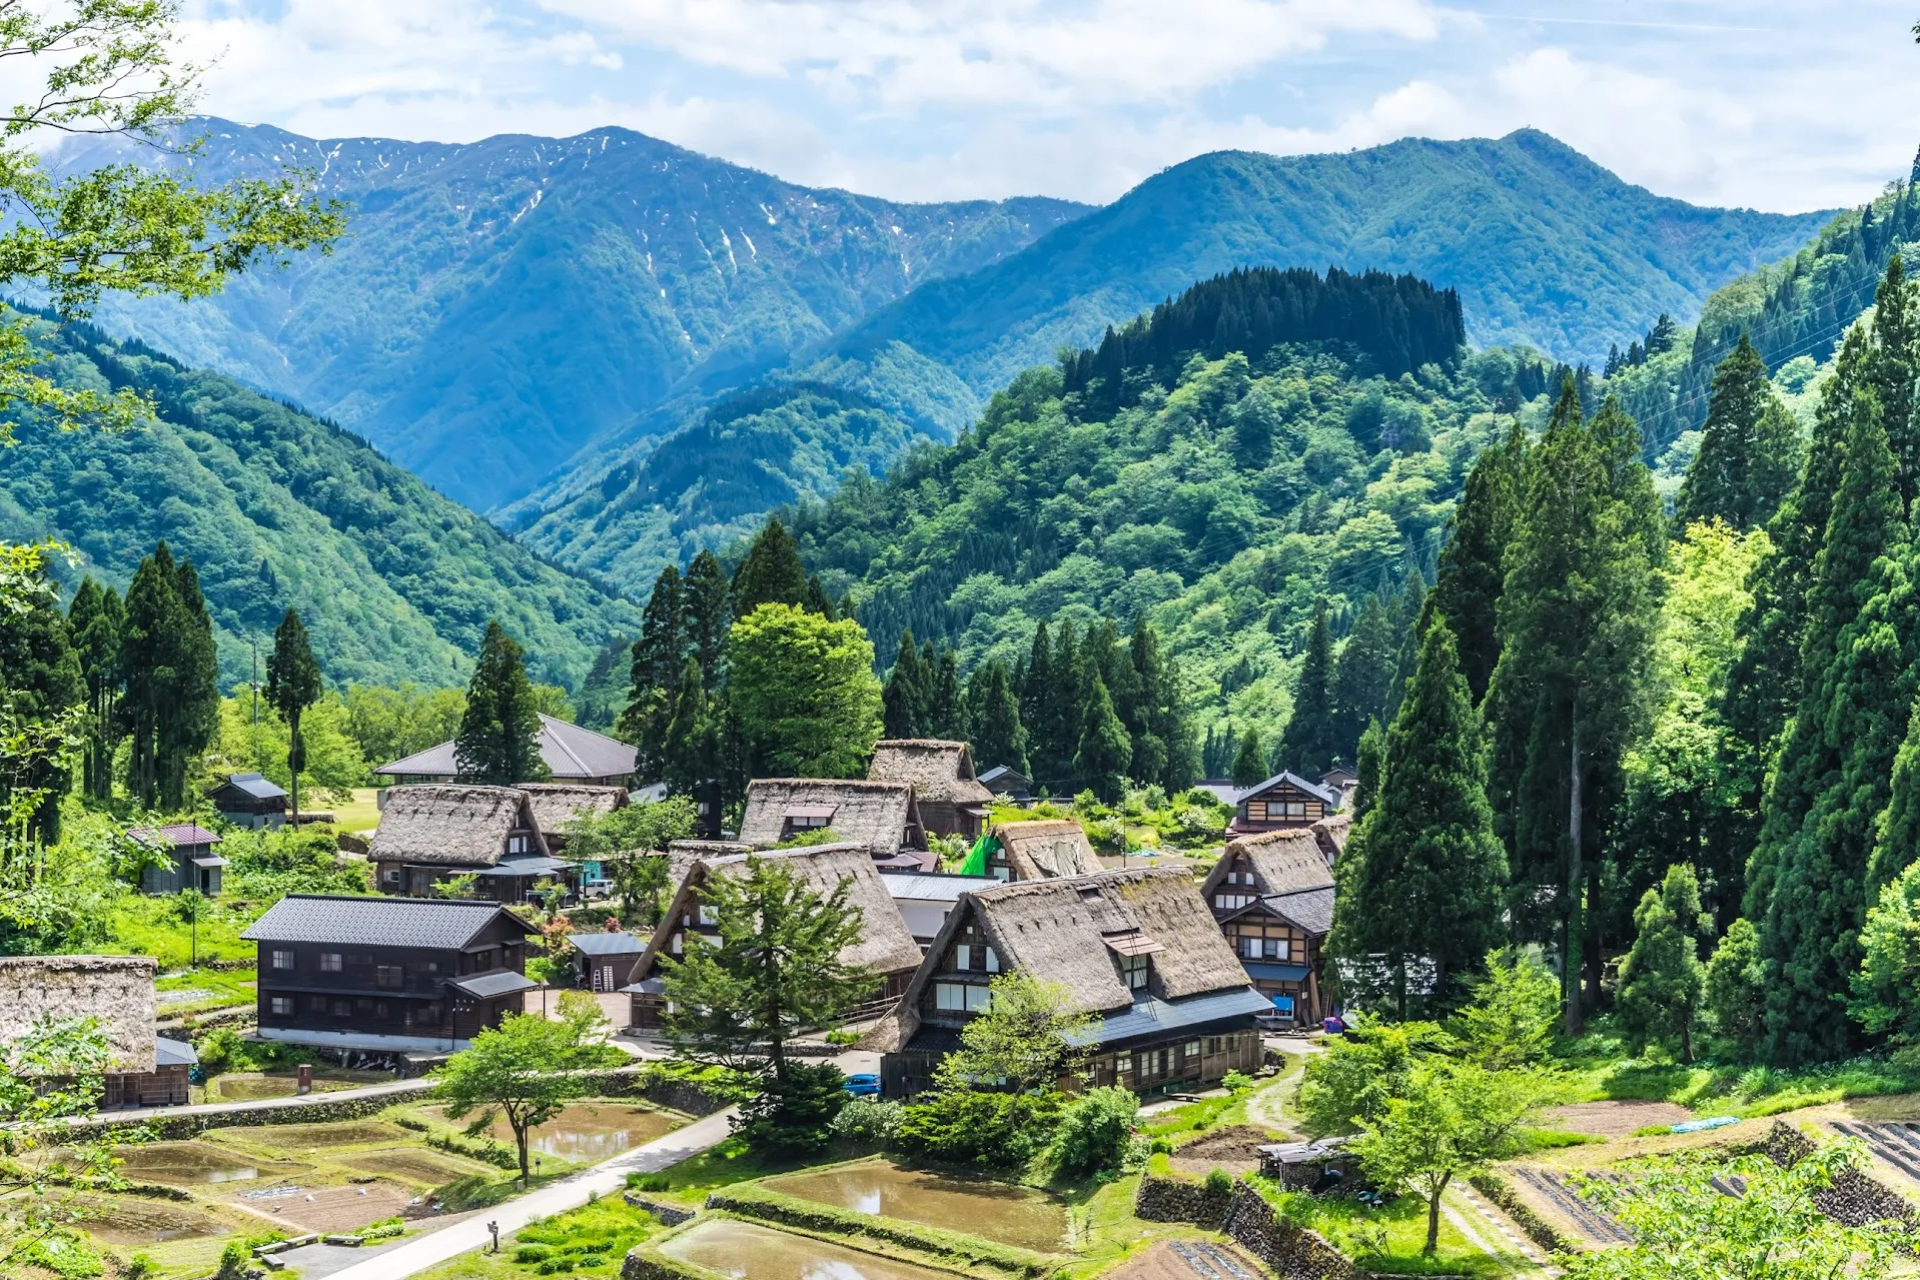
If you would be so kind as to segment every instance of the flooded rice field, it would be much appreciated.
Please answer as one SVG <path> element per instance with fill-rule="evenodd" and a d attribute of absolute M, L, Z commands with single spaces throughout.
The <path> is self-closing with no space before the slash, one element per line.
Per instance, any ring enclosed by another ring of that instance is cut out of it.
<path fill-rule="evenodd" d="M 339 1164 L 364 1173 L 394 1176 L 431 1187 L 440 1186 L 461 1177 L 499 1172 L 489 1166 L 450 1154 L 416 1148 L 395 1148 L 346 1155 L 339 1158 Z"/>
<path fill-rule="evenodd" d="M 529 1145 L 532 1152 L 577 1163 L 596 1164 L 666 1134 L 676 1119 L 659 1111 L 625 1102 L 591 1102 L 569 1104 L 552 1120 L 535 1128 Z M 484 1132 L 510 1148 L 514 1141 L 511 1128 L 502 1116 Z M 433 1108 L 435 1118 L 457 1127 L 464 1122 L 447 1119 L 442 1109 Z"/>
<path fill-rule="evenodd" d="M 228 1227 L 217 1219 L 188 1207 L 163 1201 L 150 1201 L 132 1197 L 116 1197 L 111 1200 L 88 1204 L 83 1227 L 91 1235 L 109 1244 L 121 1246 L 151 1245 L 177 1240 L 223 1237 L 231 1233 Z"/>
<path fill-rule="evenodd" d="M 346 1122 L 231 1128 L 219 1131 L 239 1138 L 251 1145 L 294 1153 L 319 1151 L 330 1148 L 382 1143 L 405 1144 L 415 1137 L 396 1124 L 379 1119 Z"/>
<path fill-rule="evenodd" d="M 1067 1208 L 1052 1196 L 1031 1188 L 931 1172 L 902 1169 L 890 1164 L 875 1162 L 769 1179 L 763 1184 L 776 1191 L 862 1213 L 873 1214 L 974 1234 L 991 1240 L 1040 1251 L 1063 1249 L 1068 1231 Z"/>
<path fill-rule="evenodd" d="M 661 1254 L 744 1280 L 955 1280 L 951 1273 L 931 1270 L 750 1223 L 728 1220 L 705 1221 L 660 1245 Z"/>
<path fill-rule="evenodd" d="M 153 1182 L 182 1186 L 279 1179 L 308 1171 L 310 1166 L 295 1162 L 263 1160 L 195 1140 L 123 1146 L 115 1148 L 114 1155 L 121 1163 L 121 1174 L 131 1182 Z"/>

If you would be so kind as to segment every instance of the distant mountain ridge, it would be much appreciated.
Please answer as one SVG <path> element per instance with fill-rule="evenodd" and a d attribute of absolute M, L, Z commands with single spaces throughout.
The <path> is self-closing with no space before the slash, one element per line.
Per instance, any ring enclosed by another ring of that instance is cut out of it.
<path fill-rule="evenodd" d="M 449 495 L 481 511 L 515 497 L 606 430 L 623 427 L 678 389 L 723 389 L 785 362 L 795 348 L 820 341 L 926 279 L 978 269 L 1089 208 L 1048 198 L 915 204 L 802 187 L 623 129 L 606 128 L 561 140 L 507 134 L 464 145 L 371 139 L 313 140 L 275 128 L 204 119 L 205 149 L 183 164 L 213 180 L 296 165 L 318 173 L 320 192 L 354 204 L 350 233 L 331 257 L 307 256 L 286 272 L 254 272 L 209 303 L 112 300 L 100 310 L 102 324 L 338 419 Z M 113 142 L 82 138 L 59 154 L 63 166 L 151 157 Z"/>

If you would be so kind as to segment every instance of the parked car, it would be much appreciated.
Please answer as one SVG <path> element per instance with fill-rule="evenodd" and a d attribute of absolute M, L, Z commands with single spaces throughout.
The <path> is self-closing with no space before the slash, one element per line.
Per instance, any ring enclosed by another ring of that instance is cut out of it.
<path fill-rule="evenodd" d="M 843 1087 L 846 1091 L 855 1096 L 877 1096 L 881 1093 L 880 1077 L 874 1073 L 856 1073 L 848 1076 Z"/>

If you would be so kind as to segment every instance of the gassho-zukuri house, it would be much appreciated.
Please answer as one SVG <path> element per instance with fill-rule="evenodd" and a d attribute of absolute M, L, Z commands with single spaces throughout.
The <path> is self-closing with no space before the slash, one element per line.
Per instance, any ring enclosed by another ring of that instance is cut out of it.
<path fill-rule="evenodd" d="M 985 826 L 994 794 L 977 778 L 969 746 L 965 742 L 933 739 L 896 739 L 877 742 L 867 776 L 870 781 L 905 783 L 912 785 L 919 821 L 927 834 L 976 839 Z"/>
<path fill-rule="evenodd" d="M 97 1104 L 103 1109 L 181 1105 L 189 1103 L 189 1074 L 198 1057 L 189 1042 L 156 1036 L 155 959 L 135 956 L 57 955 L 0 958 L 0 1043 L 13 1045 L 31 1033 L 43 1019 L 56 1023 L 82 1019 L 94 1019 L 107 1041 L 110 1056 L 102 1076 L 102 1092 Z"/>
<path fill-rule="evenodd" d="M 925 833 L 912 784 L 903 782 L 785 778 L 755 780 L 749 783 L 737 843 L 764 850 L 810 832 L 830 831 L 835 844 L 856 844 L 866 848 L 876 862 L 924 869 Z"/>
<path fill-rule="evenodd" d="M 895 1046 L 881 1057 L 882 1091 L 889 1098 L 909 1097 L 930 1087 L 939 1061 L 959 1045 L 961 1029 L 987 1005 L 990 982 L 1003 971 L 1023 971 L 1066 988 L 1081 1009 L 1098 1016 L 1099 1023 L 1085 1042 L 1089 1080 L 1095 1086 L 1118 1085 L 1142 1094 L 1211 1086 L 1233 1070 L 1252 1072 L 1263 1054 L 1254 1018 L 1272 1006 L 1252 987 L 1191 878 L 1181 869 L 1157 867 L 1006 884 L 963 895 L 917 970 L 883 1038 Z"/>
<path fill-rule="evenodd" d="M 1102 867 L 1080 822 L 1070 819 L 1042 819 L 998 823 L 990 831 L 984 848 L 969 857 L 966 870 L 1001 881 L 1017 882 L 1078 876 L 1100 872 Z"/>
<path fill-rule="evenodd" d="M 531 793 L 523 789 L 460 784 L 398 786 L 392 789 L 367 855 L 376 872 L 376 885 L 382 893 L 419 898 L 432 897 L 441 881 L 473 874 L 478 895 L 500 903 L 523 902 L 535 888 L 556 881 L 570 884 L 578 869 L 574 865 L 551 855 Z"/>
<path fill-rule="evenodd" d="M 866 844 L 845 843 L 763 852 L 729 853 L 693 862 L 683 877 L 666 912 L 632 971 L 634 981 L 622 990 L 630 997 L 632 1025 L 641 1028 L 658 1027 L 667 1006 L 658 962 L 662 956 L 680 957 L 688 947 L 717 944 L 719 935 L 712 909 L 701 903 L 701 890 L 711 877 L 744 874 L 753 858 L 778 859 L 787 864 L 811 890 L 827 897 L 844 881 L 848 886 L 848 906 L 861 917 L 861 936 L 840 954 L 842 962 L 869 970 L 877 978 L 875 991 L 854 1017 L 878 1016 L 896 1003 L 921 964 L 921 950 L 903 919 Z"/>
<path fill-rule="evenodd" d="M 464 1049 L 478 1032 L 523 1009 L 523 994 L 537 985 L 523 975 L 528 937 L 538 930 L 497 903 L 474 900 L 433 900 L 396 897 L 292 894 L 274 905 L 240 936 L 257 944 L 257 1016 L 259 1038 L 291 1044 L 397 1053 L 440 1054 Z"/>
<path fill-rule="evenodd" d="M 1253 987 L 1269 1000 L 1279 1021 L 1296 1025 L 1316 1024 L 1325 1016 L 1323 944 L 1332 924 L 1335 890 L 1328 852 L 1316 829 L 1273 831 L 1231 840 L 1200 888 L 1234 954 L 1238 956 Z"/>
<path fill-rule="evenodd" d="M 552 782 L 625 787 L 631 784 L 636 765 L 636 748 L 612 738 L 541 713 L 538 749 Z M 454 741 L 448 741 L 377 768 L 373 772 L 391 778 L 395 785 L 456 782 L 459 774 Z"/>

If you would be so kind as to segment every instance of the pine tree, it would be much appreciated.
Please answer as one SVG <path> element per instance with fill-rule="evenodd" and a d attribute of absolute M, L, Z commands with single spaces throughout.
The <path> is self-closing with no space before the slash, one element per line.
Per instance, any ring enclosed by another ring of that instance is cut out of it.
<path fill-rule="evenodd" d="M 1291 715 L 1275 752 L 1277 764 L 1311 779 L 1325 771 L 1333 762 L 1334 728 L 1330 686 L 1331 674 L 1331 638 L 1327 600 L 1317 600 L 1300 671 L 1295 685 Z"/>
<path fill-rule="evenodd" d="M 1270 775 L 1267 762 L 1262 752 L 1258 732 L 1250 726 L 1240 736 L 1233 758 L 1231 780 L 1237 788 L 1251 787 L 1267 780 Z"/>
<path fill-rule="evenodd" d="M 524 781 L 537 781 L 547 776 L 547 769 L 539 750 L 540 724 L 521 646 L 507 635 L 497 620 L 489 620 L 468 689 L 467 704 L 455 740 L 455 759 L 461 780 L 485 785 L 508 786 Z"/>
<path fill-rule="evenodd" d="M 306 709 L 319 700 L 322 690 L 321 670 L 311 650 L 306 630 L 296 611 L 288 607 L 275 633 L 274 645 L 267 664 L 266 700 L 281 716 L 288 726 L 292 821 L 297 826 L 299 822 L 299 776 L 306 763 L 301 723 Z"/>
<path fill-rule="evenodd" d="M 808 611 L 816 613 L 831 621 L 836 620 L 834 607 L 817 575 L 813 575 L 807 578 L 807 588 L 804 606 Z"/>
<path fill-rule="evenodd" d="M 1365 817 L 1380 792 L 1385 773 L 1387 739 L 1385 731 L 1379 721 L 1375 719 L 1361 736 L 1356 753 L 1356 779 L 1354 791 L 1352 820 L 1356 823 Z"/>
<path fill-rule="evenodd" d="M 1353 762 L 1360 738 L 1370 721 L 1384 719 L 1399 661 L 1400 637 L 1391 612 L 1377 594 L 1369 594 L 1363 602 L 1352 630 L 1335 664 L 1331 693 L 1333 729 L 1332 756 L 1339 761 Z"/>
<path fill-rule="evenodd" d="M 1003 764 L 1024 776 L 1028 773 L 1026 735 L 1012 681 L 1005 666 L 997 660 L 991 660 L 975 671 L 971 682 L 971 745 L 976 764 L 983 770 Z"/>
<path fill-rule="evenodd" d="M 1440 553 L 1438 578 L 1427 607 L 1442 614 L 1457 637 L 1461 664 L 1477 706 L 1483 699 L 1499 655 L 1497 612 L 1504 581 L 1503 559 L 1513 532 L 1528 449 L 1527 436 L 1516 421 L 1506 439 L 1482 452 L 1468 475 L 1450 525 L 1448 541 Z"/>
<path fill-rule="evenodd" d="M 642 616 L 641 635 L 632 647 L 630 685 L 627 705 L 619 720 L 618 729 L 636 746 L 636 773 L 642 780 L 658 780 L 663 776 L 666 726 L 671 717 L 686 649 L 687 602 L 682 578 L 676 566 L 667 565 L 657 577 Z"/>
<path fill-rule="evenodd" d="M 1910 512 L 1920 483 L 1920 418 L 1916 417 L 1916 386 L 1920 381 L 1920 306 L 1916 306 L 1915 287 L 1905 276 L 1902 257 L 1896 253 L 1891 257 L 1876 294 L 1872 334 L 1874 342 L 1868 377 L 1878 415 L 1895 460 L 1903 512 Z"/>
<path fill-rule="evenodd" d="M 950 650 L 940 654 L 928 685 L 929 697 L 926 730 L 929 737 L 950 740 L 965 738 L 966 729 L 958 671 L 957 655 Z"/>
<path fill-rule="evenodd" d="M 126 615 L 119 596 L 111 586 L 103 587 L 87 576 L 78 588 L 68 614 L 68 628 L 87 691 L 87 715 L 82 784 L 86 795 L 99 801 L 112 799 L 114 753 L 121 738 L 120 702 L 125 676 L 121 653 Z"/>
<path fill-rule="evenodd" d="M 1450 1002 L 1466 977 L 1502 939 L 1508 861 L 1495 832 L 1486 790 L 1484 739 L 1465 679 L 1459 671 L 1454 639 L 1443 617 L 1429 622 L 1409 691 L 1386 739 L 1384 778 L 1336 866 L 1338 889 L 1330 952 L 1358 962 L 1381 956 L 1402 1018 L 1408 1013 L 1408 962 L 1423 959 L 1434 965 L 1437 996 Z"/>
<path fill-rule="evenodd" d="M 771 517 L 756 537 L 734 575 L 732 589 L 735 617 L 744 618 L 761 605 L 775 603 L 806 607 L 809 592 L 808 581 L 794 540 L 778 519 Z"/>
<path fill-rule="evenodd" d="M 1078 636 L 1071 619 L 1059 622 L 1050 659 L 1050 682 L 1042 691 L 1041 719 L 1035 734 L 1040 756 L 1034 762 L 1037 769 L 1042 770 L 1050 783 L 1072 780 L 1076 776 L 1074 763 L 1082 733 L 1081 716 L 1085 691 L 1085 675 Z"/>
<path fill-rule="evenodd" d="M 1485 702 L 1493 733 L 1492 796 L 1517 883 L 1549 889 L 1548 893 L 1517 892 L 1516 925 L 1524 936 L 1560 943 L 1568 1032 L 1577 1034 L 1583 1025 L 1582 971 L 1589 996 L 1597 994 L 1603 942 L 1587 920 L 1601 890 L 1600 835 L 1621 788 L 1620 760 L 1645 718 L 1642 695 L 1651 665 L 1658 604 L 1658 568 L 1665 549 L 1664 521 L 1632 424 L 1610 399 L 1590 422 L 1583 423 L 1574 379 L 1566 378 L 1543 439 L 1529 454 L 1521 513 L 1516 522 L 1499 609 L 1501 654 Z"/>
<path fill-rule="evenodd" d="M 888 739 L 910 739 L 925 736 L 924 729 L 928 716 L 918 653 L 911 629 L 903 631 L 898 655 L 883 688 L 883 732 Z"/>
<path fill-rule="evenodd" d="M 664 736 L 662 780 L 673 794 L 697 796 L 721 771 L 719 756 L 719 725 L 711 710 L 698 659 L 689 654 L 676 685 L 675 698 Z"/>
<path fill-rule="evenodd" d="M 0 609 L 0 710 L 8 713 L 7 735 L 31 731 L 33 726 L 54 726 L 83 706 L 87 694 L 79 660 L 71 645 L 68 620 L 58 605 L 57 586 L 41 568 L 39 588 L 13 608 Z M 0 815 L 15 798 L 34 799 L 24 836 L 51 846 L 59 840 L 59 805 L 70 784 L 66 753 L 57 751 L 13 756 L 0 774 Z"/>
<path fill-rule="evenodd" d="M 1114 803 L 1124 794 L 1132 749 L 1131 739 L 1117 714 L 1105 683 L 1096 672 L 1088 685 L 1088 699 L 1080 717 L 1083 728 L 1074 759 L 1074 767 L 1080 778 L 1103 803 Z"/>
<path fill-rule="evenodd" d="M 1702 913 L 1698 881 L 1691 866 L 1683 863 L 1669 867 L 1661 886 L 1647 889 L 1634 914 L 1636 938 L 1620 970 L 1618 1005 L 1621 1024 L 1636 1054 L 1654 1043 L 1677 1053 L 1683 1064 L 1694 1061 L 1694 1034 L 1703 1007 L 1705 968 L 1699 956 L 1699 938 L 1710 933 L 1711 919 Z"/>
<path fill-rule="evenodd" d="M 1798 433 L 1792 419 L 1773 393 L 1764 361 L 1744 331 L 1735 349 L 1714 371 L 1710 403 L 1699 451 L 1688 470 L 1676 502 L 1676 516 L 1681 525 L 1718 518 L 1740 531 L 1770 522 L 1793 484 L 1799 468 Z"/>
<path fill-rule="evenodd" d="M 210 614 L 192 561 L 181 559 L 175 567 L 175 585 L 183 610 L 185 627 L 179 638 L 177 680 L 180 702 L 171 709 L 171 728 L 163 758 L 165 772 L 162 793 L 168 807 L 178 809 L 188 805 L 187 778 L 214 738 L 217 727 L 220 701 L 218 690 L 218 656 Z"/>

